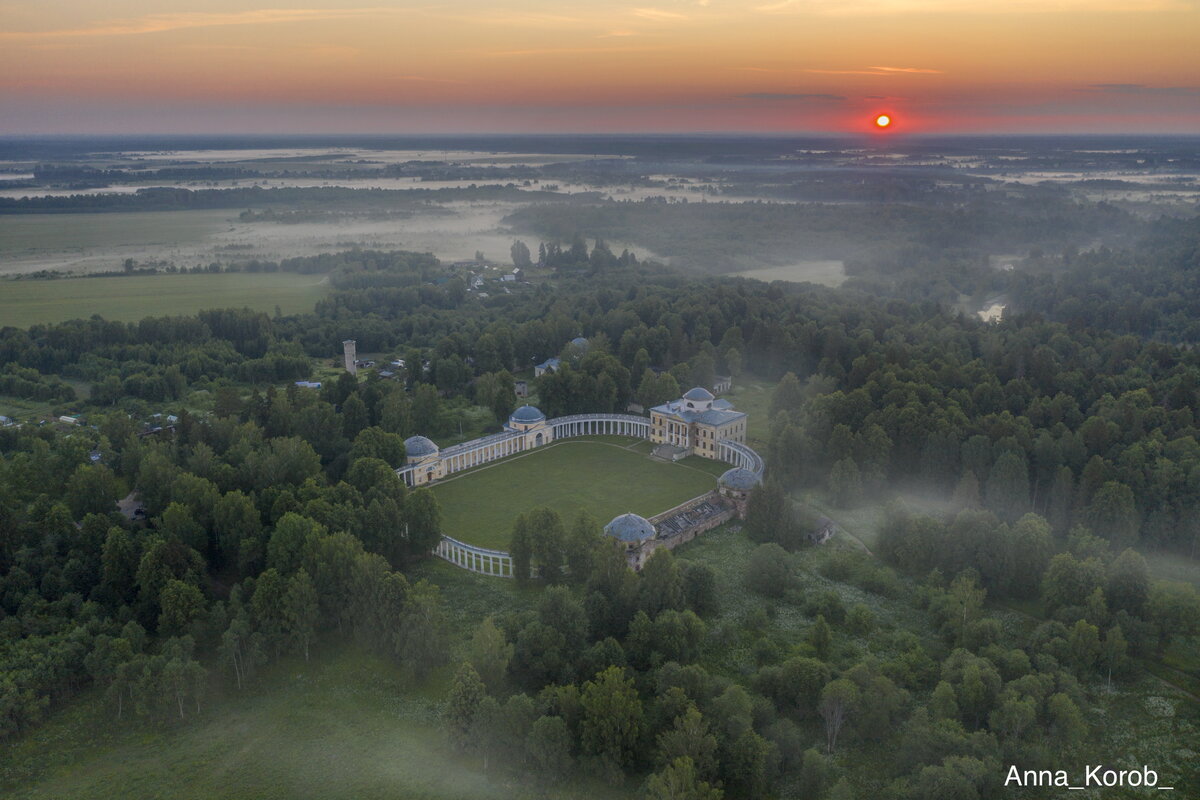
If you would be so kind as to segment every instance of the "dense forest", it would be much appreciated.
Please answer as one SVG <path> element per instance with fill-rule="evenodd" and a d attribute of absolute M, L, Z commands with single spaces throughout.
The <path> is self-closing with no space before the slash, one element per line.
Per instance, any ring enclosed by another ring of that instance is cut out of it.
<path fill-rule="evenodd" d="M 554 276 L 511 294 L 480 298 L 429 255 L 354 251 L 271 266 L 330 275 L 333 290 L 310 315 L 280 316 L 231 309 L 130 323 L 92 319 L 0 331 L 1 391 L 56 402 L 56 411 L 82 413 L 84 425 L 0 427 L 0 737 L 20 737 L 85 689 L 100 689 L 115 724 L 185 725 L 204 714 L 212 685 L 252 693 L 263 665 L 333 642 L 358 642 L 420 675 L 452 671 L 443 720 L 453 746 L 516 779 L 547 786 L 579 773 L 642 789 L 648 798 L 758 798 L 784 791 L 803 797 L 996 798 L 1001 764 L 1053 765 L 1101 734 L 1089 709 L 1099 692 L 1199 632 L 1200 599 L 1194 586 L 1152 579 L 1141 552 L 1200 552 L 1200 356 L 1164 339 L 1188 339 L 1188 269 L 1194 265 L 1197 221 L 1160 223 L 1152 256 L 1165 275 L 1112 303 L 1172 303 L 1181 310 L 1148 330 L 1110 310 L 1091 317 L 1045 297 L 1070 272 L 1028 280 L 1030 310 L 987 325 L 941 304 L 866 291 L 697 277 L 615 256 L 601 246 L 558 248 Z M 541 587 L 526 609 L 487 618 L 465 637 L 447 625 L 447 599 L 435 582 L 409 577 L 439 537 L 439 506 L 429 490 L 407 490 L 396 476 L 410 434 L 449 435 L 470 406 L 485 408 L 494 431 L 515 406 L 514 375 L 555 354 L 565 365 L 533 385 L 548 416 L 658 403 L 718 373 L 776 382 L 770 409 L 769 483 L 754 493 L 743 533 L 755 545 L 743 577 L 761 607 L 739 632 L 713 623 L 721 608 L 712 567 L 662 550 L 636 575 L 596 520 L 532 508 L 513 527 L 520 581 Z M 842 509 L 894 491 L 932 496 L 954 510 L 938 514 L 891 506 L 879 542 L 881 561 L 839 549 L 816 560 L 820 577 L 930 619 L 931 634 L 882 625 L 867 603 L 845 604 L 836 593 L 807 591 L 793 554 L 806 546 L 804 513 L 791 500 L 817 490 Z M 352 337 L 361 352 L 400 354 L 398 380 L 342 375 L 314 391 L 294 386 Z M 1032 231 L 1092 231 L 1122 217 L 1115 209 L 1080 207 L 1065 221 L 1013 202 L 1009 211 Z M 995 601 L 1039 597 L 1049 616 L 1026 638 L 1002 624 Z M 784 646 L 757 634 L 772 613 L 812 617 L 805 641 Z M 1098 252 L 1067 263 L 1100 285 L 1140 262 Z M 929 222 L 928 236 L 974 237 L 991 207 Z M 721 670 L 716 654 L 740 636 L 756 640 L 753 670 Z M 173 413 L 174 424 L 149 430 L 134 420 Z M 91 385 L 87 400 L 77 398 L 63 378 Z M 116 505 L 136 491 L 142 516 Z M 590 339 L 586 355 L 563 345 L 579 335 Z M 871 769 L 856 768 L 848 753 L 870 754 Z"/>

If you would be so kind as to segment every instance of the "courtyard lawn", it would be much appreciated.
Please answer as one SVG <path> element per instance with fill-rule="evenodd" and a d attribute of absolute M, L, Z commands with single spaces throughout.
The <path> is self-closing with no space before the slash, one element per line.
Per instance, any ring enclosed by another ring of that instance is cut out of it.
<path fill-rule="evenodd" d="M 484 548 L 507 549 L 514 517 L 534 507 L 545 506 L 558 511 L 569 525 L 580 510 L 587 510 L 603 524 L 620 514 L 630 511 L 649 518 L 715 488 L 717 482 L 712 472 L 681 463 L 668 464 L 631 449 L 633 440 L 598 441 L 593 439 L 570 439 L 484 466 L 432 486 L 441 507 L 443 534 Z"/>

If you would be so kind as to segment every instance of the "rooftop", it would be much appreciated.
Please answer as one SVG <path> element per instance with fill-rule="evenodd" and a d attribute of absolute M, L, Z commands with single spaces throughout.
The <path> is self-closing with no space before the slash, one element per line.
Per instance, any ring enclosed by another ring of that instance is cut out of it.
<path fill-rule="evenodd" d="M 719 479 L 719 483 L 732 489 L 747 490 L 754 488 L 760 482 L 758 476 L 749 470 L 742 468 L 732 468 L 721 475 Z"/>
<path fill-rule="evenodd" d="M 510 417 L 510 422 L 527 424 L 545 420 L 545 415 L 538 408 L 528 405 L 524 405 L 514 411 Z"/>
<path fill-rule="evenodd" d="M 420 457 L 430 455 L 438 452 L 439 448 L 434 442 L 426 437 L 417 435 L 407 438 L 404 443 L 408 457 Z"/>
<path fill-rule="evenodd" d="M 656 533 L 654 526 L 645 518 L 633 513 L 625 513 L 615 518 L 604 527 L 605 533 L 623 542 L 640 542 L 654 537 Z"/>
<path fill-rule="evenodd" d="M 706 425 L 717 426 L 748 416 L 743 412 L 735 411 L 728 407 L 724 408 L 714 408 L 704 411 L 690 411 L 685 409 L 680 401 L 674 401 L 655 407 L 651 410 L 688 423 L 695 422 Z"/>

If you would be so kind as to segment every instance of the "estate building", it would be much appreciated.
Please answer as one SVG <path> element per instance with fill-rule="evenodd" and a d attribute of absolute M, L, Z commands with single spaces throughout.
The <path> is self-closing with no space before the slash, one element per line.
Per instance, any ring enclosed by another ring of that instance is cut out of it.
<path fill-rule="evenodd" d="M 514 411 L 501 432 L 442 449 L 425 436 L 412 436 L 405 440 L 407 480 L 411 486 L 421 486 L 441 479 L 451 474 L 547 444 L 554 440 L 554 428 L 548 424 L 544 413 L 534 406 L 524 405 Z"/>
<path fill-rule="evenodd" d="M 712 393 L 701 387 L 695 387 L 684 394 L 682 398 L 651 408 L 651 441 L 676 449 L 673 457 L 680 458 L 690 455 L 697 455 L 720 461 L 718 445 L 722 440 L 745 444 L 747 414 L 734 410 L 730 401 L 715 398 Z"/>

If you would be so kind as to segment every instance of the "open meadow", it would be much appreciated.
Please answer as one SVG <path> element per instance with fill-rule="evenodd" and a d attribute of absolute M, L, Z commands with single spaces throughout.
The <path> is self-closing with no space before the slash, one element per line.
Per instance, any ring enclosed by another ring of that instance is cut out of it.
<path fill-rule="evenodd" d="M 766 454 L 770 437 L 770 401 L 777 383 L 759 379 L 749 375 L 741 375 L 733 380 L 733 388 L 721 396 L 733 404 L 734 408 L 749 415 L 747 426 L 747 443 L 761 454 Z"/>
<path fill-rule="evenodd" d="M 515 516 L 541 505 L 557 510 L 568 525 L 580 510 L 586 510 L 604 524 L 619 514 L 631 512 L 650 517 L 715 488 L 715 479 L 728 465 L 695 457 L 676 464 L 655 460 L 635 448 L 640 442 L 616 438 L 609 442 L 592 439 L 566 440 L 472 470 L 432 486 L 442 510 L 442 527 L 444 534 L 479 546 L 506 549 Z"/>
<path fill-rule="evenodd" d="M 525 791 L 484 772 L 474 758 L 458 758 L 449 747 L 439 717 L 443 680 L 416 686 L 398 666 L 341 643 L 332 643 L 308 663 L 297 657 L 283 661 L 263 673 L 257 686 L 244 693 L 211 698 L 200 723 L 149 729 L 137 724 L 114 724 L 97 694 L 56 714 L 34 734 L 8 744 L 0 755 L 0 794 L 11 800 L 70 800 L 74 798 L 173 798 L 267 800 L 290 798 L 351 799 L 397 797 L 415 800 L 501 800 L 526 796 Z M 619 798 L 625 794 L 591 786 L 585 796 Z"/>
<path fill-rule="evenodd" d="M 809 282 L 831 287 L 838 287 L 846 278 L 843 261 L 838 260 L 808 260 L 789 265 L 759 268 L 733 273 L 735 277 L 742 277 L 765 281 Z"/>
<path fill-rule="evenodd" d="M 191 315 L 205 308 L 246 307 L 272 314 L 277 306 L 285 314 L 311 311 L 328 288 L 322 276 L 290 273 L 220 273 L 216 274 L 172 274 L 101 278 L 80 278 L 49 280 L 13 280 L 0 282 L 0 327 L 9 326 L 24 328 L 34 324 L 59 322 L 98 314 L 109 320 L 136 321 L 148 316 Z"/>
<path fill-rule="evenodd" d="M 176 261 L 177 266 L 194 267 L 200 258 L 195 250 L 236 223 L 238 213 L 227 210 L 199 210 L 195 211 L 155 211 L 112 213 L 65 213 L 0 215 L 0 274 L 17 274 L 48 270 L 78 273 L 119 269 L 123 259 Z"/>

